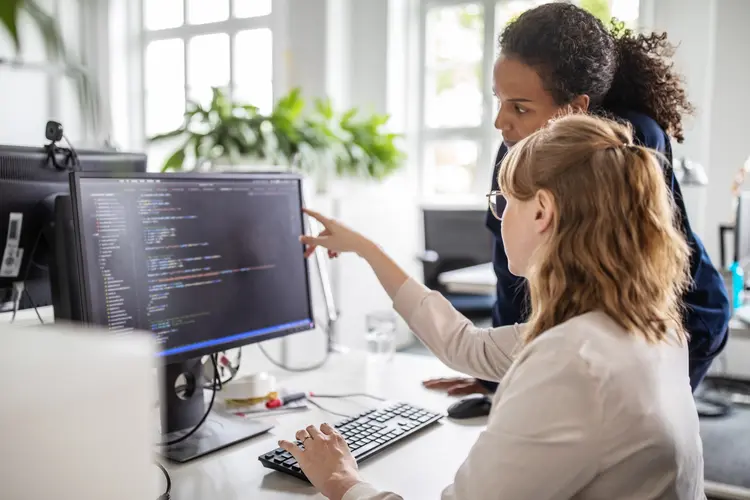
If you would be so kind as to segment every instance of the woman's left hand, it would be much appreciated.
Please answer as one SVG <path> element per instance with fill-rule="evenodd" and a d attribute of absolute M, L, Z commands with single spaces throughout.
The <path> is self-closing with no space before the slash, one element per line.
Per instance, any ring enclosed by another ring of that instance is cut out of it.
<path fill-rule="evenodd" d="M 331 500 L 339 500 L 353 486 L 360 481 L 357 464 L 341 434 L 328 424 L 322 424 L 318 430 L 315 426 L 310 426 L 296 433 L 297 440 L 303 443 L 304 450 L 295 444 L 288 441 L 279 441 L 279 446 L 289 452 L 297 461 L 303 472 L 317 490 Z"/>

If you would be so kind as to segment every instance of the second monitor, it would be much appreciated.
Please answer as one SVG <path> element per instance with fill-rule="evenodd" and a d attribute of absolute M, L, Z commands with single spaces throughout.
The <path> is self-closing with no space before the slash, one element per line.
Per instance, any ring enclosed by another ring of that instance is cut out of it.
<path fill-rule="evenodd" d="M 299 238 L 303 231 L 301 178 L 292 175 L 160 174 L 123 175 L 76 173 L 70 176 L 82 300 L 82 321 L 107 327 L 114 335 L 139 330 L 151 331 L 157 340 L 160 356 L 166 366 L 162 400 L 162 426 L 166 439 L 191 430 L 205 416 L 201 356 L 314 328 L 308 270 Z M 218 416 L 209 420 L 183 445 L 173 447 L 171 458 L 183 461 L 268 430 L 266 426 L 244 420 L 217 422 Z M 176 393 L 175 386 L 181 375 L 194 385 L 191 397 Z"/>

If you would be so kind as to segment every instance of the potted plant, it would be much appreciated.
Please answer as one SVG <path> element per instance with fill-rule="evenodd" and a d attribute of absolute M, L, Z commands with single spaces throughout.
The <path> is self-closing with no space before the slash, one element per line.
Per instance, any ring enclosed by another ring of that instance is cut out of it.
<path fill-rule="evenodd" d="M 324 191 L 333 176 L 342 177 L 346 176 L 381 180 L 397 170 L 403 165 L 405 155 L 397 146 L 398 135 L 383 130 L 390 117 L 377 114 L 363 117 L 355 108 L 338 115 L 328 99 L 316 99 L 312 109 L 307 109 L 299 89 L 294 89 L 277 101 L 270 114 L 263 114 L 253 105 L 232 101 L 220 88 L 213 88 L 212 100 L 208 106 L 188 101 L 182 125 L 174 130 L 148 138 L 151 143 L 182 137 L 183 142 L 165 161 L 161 171 L 223 169 L 243 166 L 262 165 L 303 172 L 315 178 L 317 191 Z"/>

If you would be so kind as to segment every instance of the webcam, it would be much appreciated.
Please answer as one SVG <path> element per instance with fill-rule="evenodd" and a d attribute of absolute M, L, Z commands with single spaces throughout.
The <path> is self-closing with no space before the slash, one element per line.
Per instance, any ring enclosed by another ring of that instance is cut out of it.
<path fill-rule="evenodd" d="M 48 121 L 45 128 L 45 135 L 47 139 L 53 142 L 60 142 L 63 138 L 63 127 L 61 123 L 54 121 Z"/>

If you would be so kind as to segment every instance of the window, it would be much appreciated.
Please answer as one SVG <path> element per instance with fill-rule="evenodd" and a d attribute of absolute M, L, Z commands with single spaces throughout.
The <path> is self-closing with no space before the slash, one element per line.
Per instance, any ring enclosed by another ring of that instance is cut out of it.
<path fill-rule="evenodd" d="M 269 112 L 273 105 L 273 65 L 272 0 L 142 0 L 143 24 L 143 129 L 146 136 L 167 132 L 179 126 L 188 100 L 207 105 L 211 102 L 212 87 L 220 87 L 233 98 L 259 107 L 262 112 Z M 178 145 L 172 144 L 153 145 L 148 148 L 150 168 L 159 168 L 166 154 Z"/>
<path fill-rule="evenodd" d="M 497 48 L 497 37 L 506 24 L 524 11 L 550 0 L 420 0 L 420 57 L 418 129 L 423 195 L 429 197 L 452 197 L 485 193 L 489 188 L 493 162 L 502 137 L 493 127 L 496 109 L 491 87 L 492 70 Z M 601 18 L 616 17 L 633 27 L 638 22 L 639 0 L 578 0 L 577 3 Z"/>

